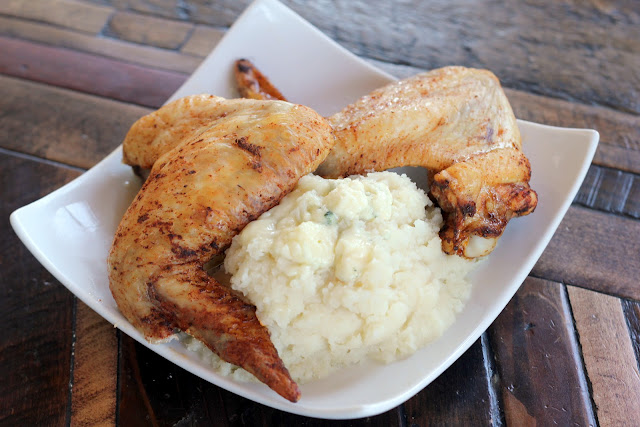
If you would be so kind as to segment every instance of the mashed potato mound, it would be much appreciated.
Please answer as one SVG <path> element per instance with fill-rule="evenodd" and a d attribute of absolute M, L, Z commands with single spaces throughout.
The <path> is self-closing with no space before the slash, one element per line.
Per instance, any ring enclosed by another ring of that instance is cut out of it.
<path fill-rule="evenodd" d="M 303 177 L 294 191 L 283 199 L 281 203 L 251 223 L 236 237 L 227 253 L 224 265 L 231 278 L 232 287 L 247 296 L 256 305 L 258 318 L 269 330 L 275 346 L 294 379 L 300 382 L 322 377 L 337 369 L 369 358 L 389 362 L 408 356 L 442 334 L 462 308 L 470 292 L 470 283 L 464 278 L 475 263 L 456 256 L 447 256 L 442 251 L 438 232 L 442 224 L 441 212 L 408 177 L 390 172 L 381 172 L 337 180 L 328 180 L 312 175 Z M 218 368 L 232 374 L 227 363 Z"/>

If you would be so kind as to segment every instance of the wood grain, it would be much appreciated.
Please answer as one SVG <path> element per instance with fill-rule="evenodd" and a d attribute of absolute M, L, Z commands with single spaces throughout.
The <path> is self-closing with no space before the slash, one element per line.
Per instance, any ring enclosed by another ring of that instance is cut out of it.
<path fill-rule="evenodd" d="M 218 387 L 201 379 L 172 363 L 123 334 L 121 341 L 120 367 L 121 375 L 119 398 L 120 403 L 118 417 L 121 425 L 223 425 L 228 421 L 224 407 L 217 411 L 210 410 L 217 404 L 210 404 L 208 396 L 214 395 L 213 400 L 221 404 L 216 391 Z"/>
<path fill-rule="evenodd" d="M 147 68 L 78 52 L 0 37 L 0 47 L 6 55 L 0 69 L 5 74 L 16 76 L 146 106 L 159 107 L 186 79 L 186 75 Z M 597 129 L 601 135 L 601 142 L 595 155 L 595 163 L 640 174 L 640 117 L 600 107 L 584 105 L 525 93 L 520 91 L 506 90 L 518 118 L 558 126 Z M 185 49 L 205 55 L 221 36 L 220 31 L 201 27 L 196 29 Z M 400 67 L 373 61 L 374 64 L 399 77 L 404 77 L 423 71 L 415 67 Z"/>
<path fill-rule="evenodd" d="M 392 63 L 407 64 L 426 69 L 455 64 L 492 69 L 508 87 L 584 103 L 610 106 L 621 111 L 640 113 L 640 75 L 627 72 L 640 66 L 639 46 L 634 42 L 640 39 L 640 11 L 634 1 L 593 1 L 571 0 L 552 2 L 543 0 L 499 2 L 486 0 L 471 3 L 463 0 L 421 2 L 417 1 L 372 3 L 363 1 L 308 2 L 303 0 L 282 1 L 330 37 L 356 54 Z M 173 1 L 118 0 L 114 6 L 150 14 L 218 26 L 229 27 L 250 1 L 223 0 L 212 2 L 183 2 L 178 8 Z M 628 76 L 622 80 L 616 76 Z"/>
<path fill-rule="evenodd" d="M 569 210 L 549 244 L 532 271 L 533 275 L 554 281 L 577 285 L 621 297 L 640 300 L 640 289 L 637 284 L 637 277 L 640 277 L 640 264 L 637 256 L 640 252 L 640 221 L 616 215 L 612 215 L 576 206 L 572 206 Z"/>
<path fill-rule="evenodd" d="M 339 427 L 349 426 L 354 427 L 366 426 L 393 427 L 404 425 L 404 420 L 401 414 L 401 407 L 395 408 L 376 416 L 350 420 L 325 420 L 300 416 L 276 410 L 235 395 L 220 388 L 219 392 L 228 420 L 228 426 L 254 426 L 258 425 L 269 426 L 296 426 L 300 425 L 312 427 L 329 425 Z"/>
<path fill-rule="evenodd" d="M 25 153 L 83 168 L 89 168 L 102 159 L 120 144 L 132 123 L 151 110 L 106 99 L 11 78 L 0 76 L 0 147 Z"/>
<path fill-rule="evenodd" d="M 568 291 L 579 337 L 585 364 L 592 387 L 598 420 L 601 425 L 636 425 L 640 417 L 640 375 L 636 358 L 632 347 L 628 329 L 619 299 L 584 289 L 569 286 Z"/>
<path fill-rule="evenodd" d="M 5 55 L 0 65 L 0 73 L 21 78 L 79 91 L 86 92 L 108 98 L 151 107 L 158 107 L 164 103 L 172 93 L 176 91 L 186 79 L 185 75 L 166 71 L 144 68 L 140 66 L 66 49 L 51 47 L 29 42 L 0 37 L 0 50 Z"/>
<path fill-rule="evenodd" d="M 197 25 L 192 33 L 180 50 L 185 53 L 203 57 L 207 56 L 213 49 L 224 35 L 225 33 L 224 29 L 213 28 L 201 25 Z"/>
<path fill-rule="evenodd" d="M 632 346 L 634 350 L 636 360 L 640 362 L 640 303 L 638 302 L 626 300 L 620 300 L 629 331 Z"/>
<path fill-rule="evenodd" d="M 623 171 L 595 166 L 591 166 L 579 191 L 574 201 L 575 202 L 587 207 L 613 213 L 626 215 L 636 219 L 640 218 L 640 176 Z"/>
<path fill-rule="evenodd" d="M 591 405 L 588 387 L 575 334 L 569 305 L 563 285 L 529 277 L 490 328 L 489 333 L 494 351 L 501 385 L 500 390 L 504 403 L 506 425 L 595 425 L 595 419 Z"/>
<path fill-rule="evenodd" d="M 325 425 L 325 421 L 285 413 L 249 400 L 224 390 L 189 373 L 127 337 L 123 335 L 120 360 L 121 374 L 119 423 L 123 425 L 155 425 L 202 424 L 220 426 L 289 425 Z M 379 416 L 344 422 L 332 422 L 332 425 L 373 426 L 389 426 L 400 425 L 399 411 L 395 409 Z"/>
<path fill-rule="evenodd" d="M 73 425 L 99 421 L 112 425 L 329 425 L 360 426 L 576 424 L 637 425 L 640 418 L 640 291 L 636 282 L 640 272 L 640 99 L 640 10 L 633 0 L 494 1 L 371 2 L 338 0 L 331 2 L 283 1 L 335 40 L 385 70 L 401 77 L 451 63 L 488 68 L 500 76 L 518 118 L 558 126 L 596 128 L 602 137 L 592 165 L 574 203 L 532 274 L 488 332 L 439 378 L 405 404 L 379 416 L 357 420 L 332 422 L 287 414 L 244 399 L 197 378 L 120 333 L 79 302 L 39 265 L 8 227 L 8 212 L 68 182 L 115 149 L 134 120 L 162 103 L 196 67 L 251 0 L 182 1 L 166 0 L 63 0 L 23 2 L 12 0 L 0 2 L 0 93 L 0 211 L 5 239 L 0 239 L 0 310 L 8 330 L 0 348 L 0 425 Z"/>
<path fill-rule="evenodd" d="M 44 22 L 57 25 L 87 33 L 96 34 L 100 32 L 106 24 L 108 19 L 114 11 L 113 8 L 92 4 L 88 2 L 84 2 L 71 0 L 29 0 L 27 3 L 22 0 L 3 0 L 0 4 L 0 14 Z"/>
<path fill-rule="evenodd" d="M 116 417 L 116 388 L 118 373 L 118 343 L 116 329 L 99 315 L 79 300 L 76 307 L 76 339 L 74 347 L 73 388 L 71 403 L 71 425 L 115 425 Z"/>
<path fill-rule="evenodd" d="M 434 381 L 423 390 L 404 404 L 404 418 L 409 425 L 445 425 L 496 425 L 501 422 L 500 407 L 494 388 L 493 360 L 486 360 L 482 339 L 479 339 L 450 367 Z"/>
<path fill-rule="evenodd" d="M 63 47 L 110 58 L 163 70 L 189 74 L 200 64 L 202 58 L 177 51 L 162 49 L 150 46 L 141 45 L 106 37 L 99 37 L 45 24 L 0 16 L 0 35 L 32 41 L 57 47 Z"/>
<path fill-rule="evenodd" d="M 189 23 L 155 17 L 127 12 L 116 12 L 109 21 L 105 33 L 106 35 L 140 44 L 172 50 L 180 48 L 185 42 L 193 30 L 194 25 Z"/>
<path fill-rule="evenodd" d="M 74 170 L 36 161 L 0 150 L 0 192 L 2 199 L 0 206 L 0 232 L 3 237 L 0 241 L 0 308 L 4 328 L 0 354 L 0 425 L 63 425 L 67 419 L 73 330 L 74 296 L 61 285 L 40 265 L 19 240 L 11 228 L 8 220 L 10 212 L 25 204 L 30 202 L 76 177 L 80 173 Z"/>

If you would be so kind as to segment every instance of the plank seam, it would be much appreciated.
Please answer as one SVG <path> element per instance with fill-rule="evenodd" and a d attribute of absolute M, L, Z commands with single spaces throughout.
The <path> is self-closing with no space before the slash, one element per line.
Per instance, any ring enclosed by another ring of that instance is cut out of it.
<path fill-rule="evenodd" d="M 114 10 L 105 21 L 105 23 L 101 29 L 96 35 L 98 37 L 108 37 L 107 32 L 112 20 L 114 16 L 117 12 L 117 10 Z"/>
<path fill-rule="evenodd" d="M 77 336 L 76 332 L 77 322 L 77 310 L 78 298 L 74 296 L 73 298 L 72 315 L 72 324 L 71 328 L 72 332 L 71 348 L 69 372 L 68 398 L 65 424 L 68 426 L 71 426 L 71 421 L 73 410 L 73 393 L 74 375 L 75 353 L 75 349 Z"/>
<path fill-rule="evenodd" d="M 56 161 L 33 155 L 13 150 L 0 147 L 0 154 L 4 154 L 10 156 L 21 158 L 21 159 L 33 161 L 57 167 L 61 167 L 81 172 L 85 172 L 88 170 L 83 168 L 76 166 Z"/>
<path fill-rule="evenodd" d="M 115 426 L 120 426 L 120 407 L 122 379 L 121 365 L 122 355 L 122 332 L 118 329 L 116 330 L 117 338 L 117 351 L 116 374 L 116 387 L 115 391 L 116 395 L 115 398 L 116 402 L 115 407 Z"/>
<path fill-rule="evenodd" d="M 0 17 L 4 17 L 8 19 L 11 19 L 20 21 L 24 21 L 40 25 L 47 26 L 72 32 L 76 32 L 83 35 L 94 36 L 100 34 L 88 31 L 84 31 L 80 29 L 76 28 L 65 27 L 64 25 L 57 24 L 53 22 L 46 21 L 22 16 L 17 16 L 4 13 L 0 13 Z"/>
<path fill-rule="evenodd" d="M 397 415 L 398 419 L 398 425 L 401 427 L 407 427 L 408 425 L 408 420 L 406 412 L 405 404 L 403 403 L 397 407 L 396 410 Z"/>
<path fill-rule="evenodd" d="M 636 363 L 636 367 L 639 373 L 640 371 L 640 347 L 638 344 L 640 340 L 640 334 L 633 329 L 630 321 L 630 317 L 633 310 L 631 306 L 634 302 L 631 300 L 621 298 L 620 301 L 626 324 L 629 337 L 631 341 L 631 345 L 635 354 Z"/>
<path fill-rule="evenodd" d="M 585 202 L 582 202 L 575 200 L 572 202 L 572 206 L 578 206 L 582 208 L 597 212 L 600 212 L 626 219 L 637 221 L 640 220 L 640 216 L 636 216 L 630 213 L 627 213 L 610 210 L 605 209 L 587 205 Z"/>
<path fill-rule="evenodd" d="M 563 298 L 566 302 L 566 308 L 570 317 L 573 330 L 573 336 L 575 344 L 577 347 L 577 356 L 579 359 L 581 369 L 580 371 L 588 389 L 590 407 L 592 419 L 593 419 L 596 426 L 600 426 L 597 413 L 597 405 L 593 396 L 593 388 L 592 383 L 589 377 L 585 361 L 583 355 L 582 345 L 580 339 L 580 335 L 578 330 L 574 313 L 570 298 L 569 297 L 566 283 L 562 283 L 562 292 Z"/>
<path fill-rule="evenodd" d="M 503 406 L 500 401 L 498 391 L 500 380 L 499 376 L 497 373 L 495 359 L 489 341 L 488 333 L 486 330 L 481 336 L 481 345 L 484 365 L 485 369 L 488 388 L 490 417 L 494 426 L 501 426 L 505 425 L 505 422 Z"/>
<path fill-rule="evenodd" d="M 571 286 L 600 294 L 616 298 L 622 300 L 626 300 L 632 302 L 636 302 L 640 303 L 640 301 L 627 297 L 612 293 L 604 292 L 601 290 L 591 288 L 584 286 L 568 281 L 559 281 L 552 276 L 547 277 L 542 275 L 535 274 L 530 272 L 529 277 L 533 278 L 547 281 L 552 283 L 561 284 L 567 286 Z"/>

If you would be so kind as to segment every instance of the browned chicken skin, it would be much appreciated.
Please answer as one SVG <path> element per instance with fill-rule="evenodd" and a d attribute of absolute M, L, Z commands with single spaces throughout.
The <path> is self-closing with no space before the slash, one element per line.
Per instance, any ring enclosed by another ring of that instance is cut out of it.
<path fill-rule="evenodd" d="M 110 288 L 121 312 L 149 341 L 158 342 L 171 338 L 178 329 L 198 338 L 223 359 L 244 368 L 288 400 L 297 401 L 300 395 L 298 388 L 281 361 L 265 327 L 258 320 L 253 306 L 209 276 L 204 269 L 204 264 L 227 247 L 234 236 L 249 222 L 278 203 L 282 197 L 292 190 L 300 177 L 316 169 L 335 141 L 327 121 L 309 108 L 278 101 L 230 100 L 207 96 L 219 113 L 226 108 L 226 114 L 218 114 L 197 131 L 184 133 L 185 138 L 168 149 L 155 161 L 149 178 L 125 214 L 117 230 L 108 259 Z M 142 119 L 133 126 L 129 134 L 139 136 L 158 131 L 157 124 L 170 119 L 177 101 Z"/>
<path fill-rule="evenodd" d="M 422 166 L 430 170 L 430 192 L 443 210 L 446 223 L 440 234 L 445 253 L 474 257 L 487 255 L 492 249 L 510 218 L 531 213 L 537 204 L 537 194 L 528 187 L 531 173 L 529 162 L 521 151 L 521 139 L 515 116 L 497 78 L 490 71 L 456 67 L 445 67 L 395 82 L 376 90 L 328 118 L 334 130 L 336 145 L 316 173 L 326 177 L 334 178 L 403 166 Z"/>
<path fill-rule="evenodd" d="M 175 328 L 186 331 L 207 344 L 225 360 L 244 367 L 283 396 L 294 401 L 300 395 L 272 345 L 267 331 L 259 324 L 253 307 L 208 276 L 201 266 L 224 249 L 244 225 L 274 205 L 294 186 L 300 176 L 314 170 L 327 177 L 338 177 L 402 166 L 423 166 L 430 170 L 431 193 L 444 212 L 445 224 L 440 233 L 444 252 L 471 257 L 489 254 L 510 218 L 531 213 L 537 204 L 537 194 L 529 188 L 530 164 L 520 150 L 521 140 L 514 115 L 496 77 L 488 71 L 449 66 L 393 83 L 368 95 L 329 118 L 332 129 L 322 119 L 297 106 L 307 116 L 273 126 L 282 130 L 294 123 L 298 131 L 284 140 L 301 142 L 301 149 L 272 147 L 265 141 L 282 140 L 266 134 L 262 127 L 248 119 L 249 101 L 227 100 L 205 94 L 182 98 L 141 119 L 131 130 L 123 143 L 124 161 L 134 167 L 153 168 L 151 176 L 125 216 L 117 234 L 109 260 L 112 292 L 125 316 L 152 341 L 171 337 Z M 247 61 L 241 61 L 234 71 L 244 97 L 282 99 L 282 94 Z M 320 165 L 333 141 L 332 132 L 337 144 Z M 273 149 L 276 156 L 264 156 Z"/>
<path fill-rule="evenodd" d="M 239 93 L 242 98 L 257 99 L 268 99 L 287 100 L 280 92 L 260 70 L 255 67 L 251 62 L 246 59 L 241 59 L 236 61 L 235 65 L 234 74 L 236 80 Z"/>
<path fill-rule="evenodd" d="M 404 166 L 423 166 L 430 171 L 430 192 L 444 212 L 445 224 L 440 233 L 443 251 L 472 258 L 490 254 L 510 218 L 530 214 L 537 204 L 537 194 L 528 186 L 531 174 L 529 161 L 521 151 L 521 139 L 515 116 L 497 78 L 490 71 L 458 67 L 445 67 L 392 83 L 365 96 L 329 118 L 336 137 L 336 145 L 316 172 L 324 177 L 335 178 Z M 260 80 L 250 78 L 259 72 L 248 60 L 239 60 L 235 71 L 240 93 L 245 93 L 244 85 L 251 80 L 252 96 L 257 98 L 261 93 L 270 98 L 274 86 L 261 74 Z"/>
<path fill-rule="evenodd" d="M 328 118 L 334 131 L 336 144 L 316 172 L 324 177 L 334 178 L 403 166 L 423 166 L 430 171 L 431 194 L 443 210 L 446 223 L 440 233 L 444 252 L 473 258 L 486 255 L 491 252 L 509 220 L 532 212 L 537 204 L 537 194 L 528 187 L 531 173 L 529 161 L 521 151 L 521 139 L 515 116 L 497 78 L 490 71 L 458 67 L 445 67 L 392 83 L 367 95 Z M 155 124 L 163 130 L 151 132 L 145 140 L 138 136 L 124 141 L 125 159 L 132 158 L 129 164 L 146 167 L 177 142 L 183 132 L 197 130 L 203 123 L 219 114 L 218 107 L 205 96 L 184 98 L 171 112 L 172 120 L 164 119 Z M 234 71 L 240 92 L 256 98 L 283 98 L 282 94 L 248 60 L 238 60 Z"/>

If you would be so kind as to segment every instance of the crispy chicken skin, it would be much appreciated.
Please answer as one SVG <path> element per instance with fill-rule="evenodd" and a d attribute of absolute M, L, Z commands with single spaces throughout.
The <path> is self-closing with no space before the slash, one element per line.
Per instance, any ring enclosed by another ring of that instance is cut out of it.
<path fill-rule="evenodd" d="M 137 122 L 130 133 L 139 137 L 152 133 L 162 135 L 174 133 L 182 139 L 171 148 L 152 139 L 149 146 L 141 149 L 164 147 L 165 151 L 153 164 L 150 176 L 125 214 L 117 230 L 108 259 L 110 288 L 121 312 L 150 342 L 169 340 L 179 329 L 201 340 L 224 360 L 243 367 L 284 397 L 292 401 L 298 400 L 300 393 L 280 359 L 265 327 L 260 324 L 253 306 L 209 276 L 203 267 L 206 262 L 223 251 L 246 224 L 277 204 L 296 184 L 300 177 L 316 169 L 334 143 L 330 127 L 324 118 L 306 107 L 279 101 L 229 100 L 213 97 L 205 97 L 215 115 L 206 119 L 196 116 L 178 120 L 180 130 L 172 129 L 171 104 Z M 197 105 L 204 97 L 192 97 L 187 100 L 177 101 L 178 105 Z M 188 130 L 197 122 L 202 128 Z M 158 123 L 166 125 L 158 134 Z"/>
<path fill-rule="evenodd" d="M 265 76 L 247 59 L 240 59 L 235 62 L 234 75 L 239 93 L 242 98 L 259 99 L 269 99 L 286 100 L 279 90 L 271 83 L 269 79 Z"/>
<path fill-rule="evenodd" d="M 203 94 L 184 97 L 170 103 L 156 111 L 141 118 L 130 128 L 123 142 L 123 163 L 144 169 L 151 169 L 160 156 L 175 147 L 186 137 L 191 137 L 194 132 L 201 132 L 209 128 L 212 123 L 220 120 L 230 115 L 242 114 L 248 103 L 235 99 L 226 99 L 216 96 Z"/>
<path fill-rule="evenodd" d="M 537 195 L 529 186 L 531 172 L 529 161 L 521 151 L 521 139 L 515 116 L 496 76 L 489 71 L 462 67 L 445 67 L 394 82 L 365 96 L 329 118 L 336 140 L 335 146 L 316 172 L 325 177 L 334 178 L 403 166 L 423 166 L 430 171 L 431 194 L 443 210 L 446 223 L 440 233 L 444 252 L 472 258 L 486 255 L 491 252 L 509 220 L 532 212 L 537 204 Z M 205 121 L 220 114 L 218 106 L 204 95 L 198 98 L 175 102 L 167 117 L 160 118 L 152 130 L 159 134 L 151 143 L 138 135 L 125 141 L 125 158 L 130 164 L 148 168 L 158 156 L 178 142 L 182 133 L 196 129 Z M 240 93 L 255 98 L 284 97 L 248 60 L 238 60 L 234 69 Z"/>
<path fill-rule="evenodd" d="M 485 255 L 492 251 L 510 218 L 531 213 L 537 204 L 537 194 L 529 188 L 530 164 L 521 151 L 521 138 L 514 114 L 497 78 L 490 71 L 458 67 L 445 67 L 392 83 L 369 94 L 329 118 L 336 137 L 336 145 L 316 172 L 322 176 L 334 178 L 403 166 L 423 166 L 430 171 L 431 193 L 444 212 L 445 225 L 441 232 L 443 249 L 446 253 L 472 257 Z"/>

